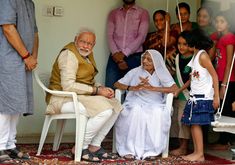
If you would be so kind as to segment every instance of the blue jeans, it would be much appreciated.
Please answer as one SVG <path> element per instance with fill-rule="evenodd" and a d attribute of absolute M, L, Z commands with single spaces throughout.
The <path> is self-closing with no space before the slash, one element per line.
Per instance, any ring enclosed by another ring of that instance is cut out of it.
<path fill-rule="evenodd" d="M 124 70 L 120 70 L 118 66 L 113 60 L 110 53 L 106 69 L 106 75 L 105 84 L 106 86 L 114 89 L 114 88 L 113 84 L 119 80 L 121 78 L 130 70 L 139 66 L 140 66 L 141 60 L 141 56 L 142 52 L 138 52 L 140 53 L 136 53 L 128 56 L 123 59 L 127 62 L 128 68 L 129 69 L 122 71 Z"/>

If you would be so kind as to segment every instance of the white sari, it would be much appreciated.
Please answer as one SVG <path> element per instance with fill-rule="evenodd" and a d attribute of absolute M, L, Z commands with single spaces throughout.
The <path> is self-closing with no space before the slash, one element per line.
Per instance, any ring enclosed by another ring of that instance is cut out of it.
<path fill-rule="evenodd" d="M 141 91 L 129 91 L 124 102 L 123 106 L 123 110 L 120 114 L 118 119 L 115 125 L 116 133 L 116 144 L 117 150 L 120 156 L 130 154 L 134 155 L 138 159 L 143 159 L 149 156 L 156 156 L 160 154 L 165 149 L 167 142 L 167 134 L 170 128 L 171 120 L 169 112 L 166 111 L 164 105 L 165 101 L 164 97 L 165 95 L 159 92 L 143 90 Z M 148 76 L 149 82 L 152 86 L 165 87 L 169 87 L 176 83 L 173 79 L 167 69 L 164 62 L 161 54 L 155 50 L 148 50 L 153 60 L 154 64 L 155 71 L 152 75 L 140 66 L 128 72 L 123 78 L 118 81 L 119 82 L 126 85 L 135 86 L 140 83 L 139 77 L 144 77 L 144 78 Z"/>

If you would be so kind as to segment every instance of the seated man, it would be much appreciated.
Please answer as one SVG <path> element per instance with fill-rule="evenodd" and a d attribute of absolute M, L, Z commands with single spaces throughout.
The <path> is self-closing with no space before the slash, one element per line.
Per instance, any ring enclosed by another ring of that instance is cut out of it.
<path fill-rule="evenodd" d="M 95 44 L 96 37 L 94 33 L 88 30 L 83 30 L 75 37 L 75 41 L 68 44 L 61 50 L 59 56 L 57 57 L 52 69 L 49 88 L 53 90 L 59 90 L 77 92 L 79 100 L 84 106 L 86 108 L 79 113 L 85 114 L 89 118 L 87 123 L 83 145 L 82 159 L 87 161 L 98 162 L 102 159 L 113 159 L 114 157 L 106 152 L 100 147 L 103 140 L 115 122 L 121 109 L 121 104 L 114 98 L 114 92 L 111 88 L 95 85 L 95 81 L 94 76 L 98 73 L 94 59 L 92 50 Z M 67 113 L 73 109 L 72 98 L 54 96 L 47 94 L 46 100 L 48 104 L 47 111 L 48 114 L 63 113 Z"/>

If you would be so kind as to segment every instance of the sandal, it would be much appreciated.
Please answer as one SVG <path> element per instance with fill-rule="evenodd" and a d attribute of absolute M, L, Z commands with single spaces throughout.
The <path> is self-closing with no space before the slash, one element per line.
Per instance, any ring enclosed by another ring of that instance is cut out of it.
<path fill-rule="evenodd" d="M 3 150 L 1 150 L 0 153 L 0 163 L 7 163 L 7 162 L 12 160 L 7 153 Z"/>
<path fill-rule="evenodd" d="M 100 162 L 100 159 L 95 155 L 87 149 L 83 149 L 85 150 L 82 150 L 82 158 L 81 159 L 85 161 L 92 162 Z"/>
<path fill-rule="evenodd" d="M 123 158 L 127 160 L 132 161 L 136 159 L 134 155 L 130 154 L 126 154 L 128 155 L 124 155 Z"/>
<path fill-rule="evenodd" d="M 112 159 L 116 159 L 119 157 L 115 154 L 106 152 L 102 147 L 101 148 L 94 152 L 92 153 L 95 155 L 100 159 L 102 160 L 105 159 L 103 160 Z"/>
<path fill-rule="evenodd" d="M 17 159 L 29 160 L 30 158 L 29 154 L 28 153 L 24 153 L 20 151 L 16 148 L 12 148 L 14 149 L 9 149 L 5 151 L 8 153 L 8 154 L 10 158 Z"/>

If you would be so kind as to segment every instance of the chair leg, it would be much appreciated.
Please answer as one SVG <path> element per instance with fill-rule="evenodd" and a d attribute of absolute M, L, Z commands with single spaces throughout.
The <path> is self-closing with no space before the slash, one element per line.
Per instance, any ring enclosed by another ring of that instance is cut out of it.
<path fill-rule="evenodd" d="M 50 116 L 46 116 L 44 122 L 42 131 L 39 144 L 38 151 L 37 150 L 37 155 L 40 155 L 41 153 L 42 148 L 44 144 L 48 131 L 49 128 L 52 120 Z"/>
<path fill-rule="evenodd" d="M 66 119 L 61 119 L 57 120 L 56 130 L 54 138 L 53 149 L 53 151 L 57 151 L 58 150 L 62 139 L 64 128 L 66 121 Z"/>
<path fill-rule="evenodd" d="M 166 138 L 167 142 L 166 144 L 166 148 L 164 150 L 162 154 L 162 158 L 167 158 L 168 157 L 169 147 L 169 136 L 170 132 L 168 132 L 168 134 Z"/>
<path fill-rule="evenodd" d="M 74 161 L 79 162 L 80 162 L 81 158 L 83 144 L 85 132 L 87 120 L 88 120 L 86 116 L 80 114 L 79 122 L 77 119 L 76 122 L 76 128 L 75 143 L 75 154 Z"/>

